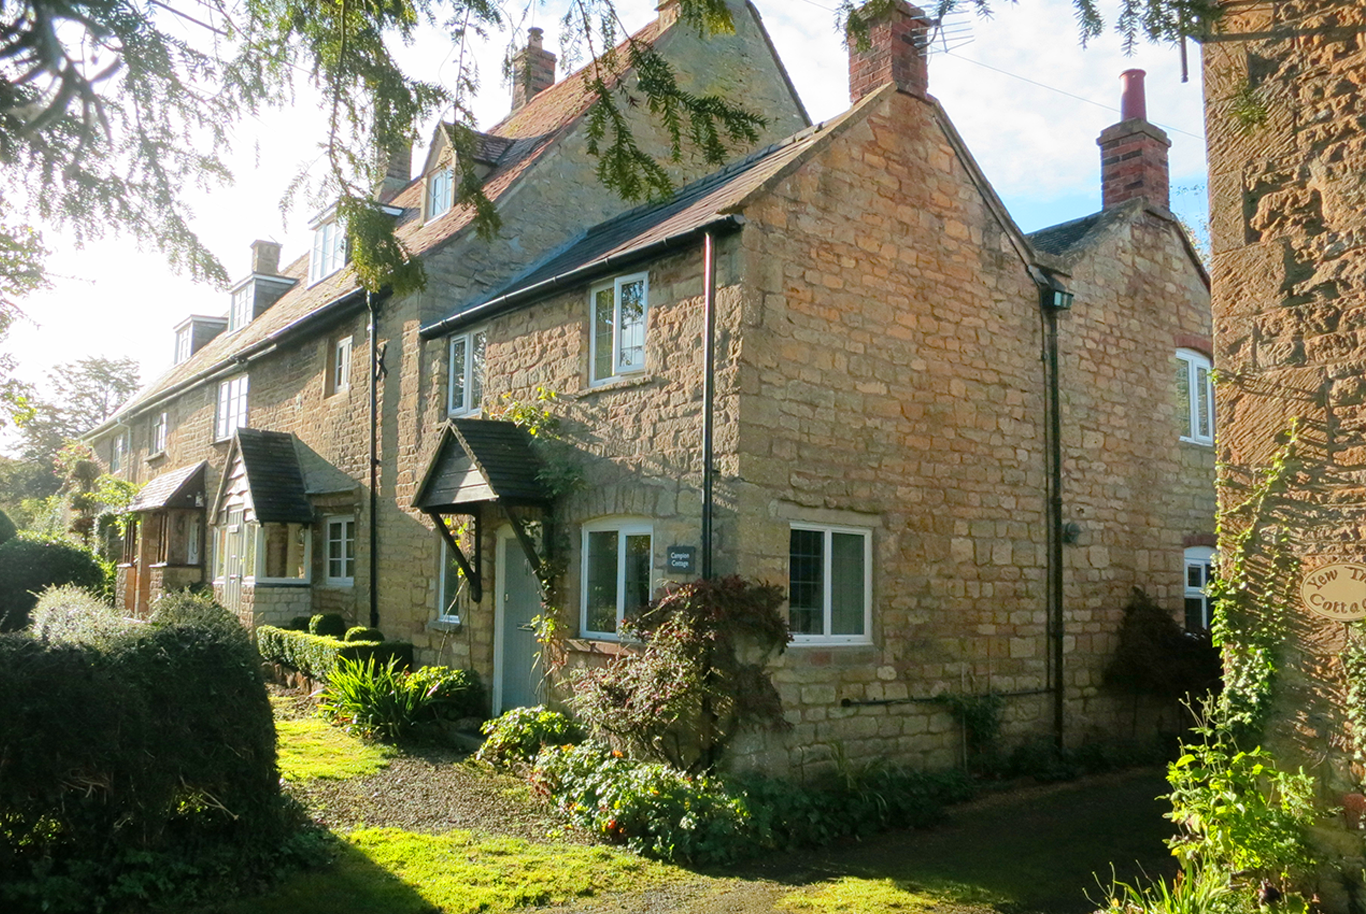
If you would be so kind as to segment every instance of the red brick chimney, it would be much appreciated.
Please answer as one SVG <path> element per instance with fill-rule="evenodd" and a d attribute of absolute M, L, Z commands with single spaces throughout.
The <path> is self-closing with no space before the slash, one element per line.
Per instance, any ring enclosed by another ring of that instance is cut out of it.
<path fill-rule="evenodd" d="M 1165 208 L 1170 207 L 1168 151 L 1171 143 L 1165 132 L 1147 121 L 1144 82 L 1145 71 L 1137 68 L 1122 72 L 1121 121 L 1105 129 L 1096 141 L 1101 150 L 1103 207 L 1108 208 L 1135 198 L 1143 198 L 1153 205 Z"/>
<path fill-rule="evenodd" d="M 537 26 L 528 29 L 528 45 L 511 58 L 511 71 L 513 86 L 512 111 L 519 110 L 536 95 L 555 84 L 556 55 L 543 49 L 543 30 Z"/>
<path fill-rule="evenodd" d="M 851 102 L 856 102 L 887 83 L 893 83 L 901 91 L 923 97 L 927 94 L 928 76 L 925 52 L 929 22 L 923 11 L 901 0 L 895 0 L 890 9 L 882 15 L 869 21 L 868 48 L 860 49 L 855 42 L 849 42 L 849 85 Z"/>

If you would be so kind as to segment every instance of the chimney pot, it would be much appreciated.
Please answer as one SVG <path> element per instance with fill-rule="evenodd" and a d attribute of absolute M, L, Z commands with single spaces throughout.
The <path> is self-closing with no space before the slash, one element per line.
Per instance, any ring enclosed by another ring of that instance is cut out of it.
<path fill-rule="evenodd" d="M 278 275 L 281 247 L 279 243 L 263 240 L 256 240 L 251 244 L 252 256 L 251 271 L 256 274 Z"/>
<path fill-rule="evenodd" d="M 1146 73 L 1141 69 L 1128 69 L 1121 74 L 1121 120 L 1137 119 L 1146 120 L 1146 104 L 1144 80 Z"/>
<path fill-rule="evenodd" d="M 923 97 L 928 91 L 928 76 L 925 49 L 929 21 L 922 10 L 901 0 L 894 0 L 890 8 L 879 17 L 869 20 L 868 47 L 862 50 L 852 41 L 849 46 L 849 87 L 851 102 L 856 102 L 887 83 L 893 83 L 901 91 Z"/>
<path fill-rule="evenodd" d="M 1105 129 L 1096 141 L 1101 150 L 1103 207 L 1108 208 L 1136 198 L 1143 198 L 1150 204 L 1166 209 L 1170 207 L 1168 151 L 1171 144 L 1166 133 L 1147 121 L 1143 70 L 1131 69 L 1122 73 L 1121 121 Z"/>

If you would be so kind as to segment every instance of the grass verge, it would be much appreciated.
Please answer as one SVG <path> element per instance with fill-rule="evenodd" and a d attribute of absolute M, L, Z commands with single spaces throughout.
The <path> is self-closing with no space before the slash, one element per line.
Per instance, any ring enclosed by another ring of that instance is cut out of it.
<path fill-rule="evenodd" d="M 390 828 L 359 829 L 340 840 L 341 851 L 335 863 L 318 871 L 296 874 L 263 897 L 248 898 L 228 907 L 212 909 L 215 914 L 429 914 L 435 909 L 447 914 L 505 911 L 650 888 L 685 877 L 683 871 L 610 848 L 534 843 L 512 838 L 480 838 L 461 830 L 439 835 L 418 834 Z"/>
<path fill-rule="evenodd" d="M 315 717 L 276 719 L 278 762 L 282 777 L 288 781 L 304 781 L 314 779 L 346 779 L 370 775 L 388 766 L 393 750 L 381 744 L 367 743 Z"/>

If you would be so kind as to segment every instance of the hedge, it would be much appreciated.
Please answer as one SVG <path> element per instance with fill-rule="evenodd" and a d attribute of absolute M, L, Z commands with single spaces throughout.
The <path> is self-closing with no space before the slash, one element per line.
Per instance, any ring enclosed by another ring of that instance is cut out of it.
<path fill-rule="evenodd" d="M 5 709 L 0 718 L 0 910 L 57 912 L 150 907 L 186 896 L 186 888 L 230 873 L 245 883 L 265 876 L 275 864 L 289 825 L 279 788 L 272 711 L 249 637 L 223 610 L 204 607 L 193 623 L 171 618 L 141 624 L 119 619 L 112 609 L 70 588 L 46 593 L 37 613 L 41 636 L 26 632 L 0 635 L 0 689 Z"/>
<path fill-rule="evenodd" d="M 318 681 L 326 681 L 340 658 L 362 661 L 373 657 L 377 666 L 384 665 L 391 658 L 395 658 L 399 669 L 411 669 L 413 664 L 413 647 L 410 642 L 394 641 L 373 642 L 359 641 L 346 642 L 337 638 L 322 636 L 265 625 L 255 628 L 257 648 L 262 658 L 288 666 Z"/>
<path fill-rule="evenodd" d="M 51 586 L 71 585 L 98 590 L 105 586 L 105 571 L 96 556 L 88 550 L 65 541 L 35 539 L 19 535 L 0 545 L 0 631 L 17 631 L 27 626 L 39 592 Z"/>

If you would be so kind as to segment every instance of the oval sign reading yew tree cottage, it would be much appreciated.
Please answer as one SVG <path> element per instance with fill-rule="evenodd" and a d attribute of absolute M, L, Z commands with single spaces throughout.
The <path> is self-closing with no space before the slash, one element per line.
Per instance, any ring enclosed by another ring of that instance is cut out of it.
<path fill-rule="evenodd" d="M 1366 617 L 1366 565 L 1351 563 L 1332 563 L 1312 570 L 1305 575 L 1301 585 L 1301 599 L 1306 608 L 1317 615 L 1344 622 L 1358 621 Z"/>

